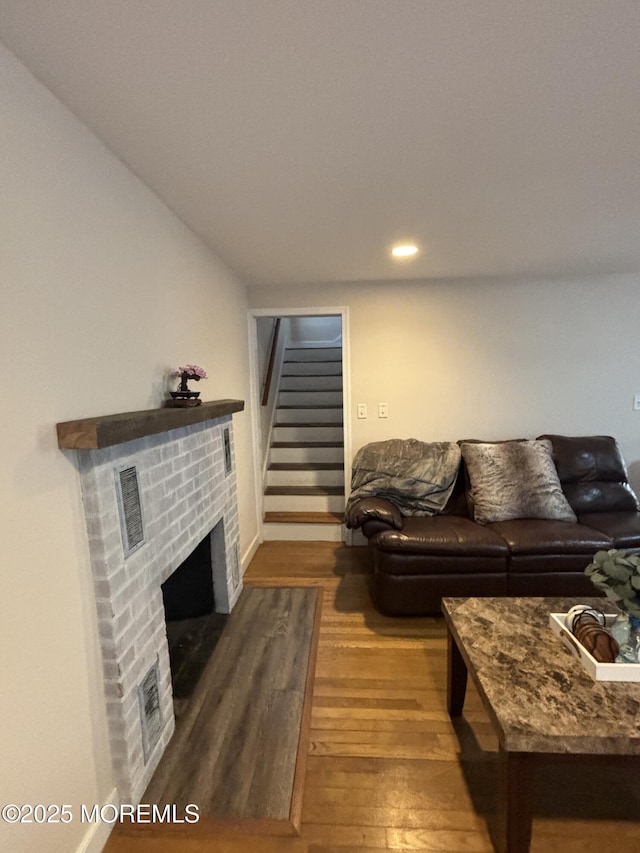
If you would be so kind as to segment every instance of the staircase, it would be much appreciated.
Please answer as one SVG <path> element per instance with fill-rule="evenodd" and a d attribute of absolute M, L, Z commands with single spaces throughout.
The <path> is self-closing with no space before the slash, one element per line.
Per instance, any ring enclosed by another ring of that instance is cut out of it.
<path fill-rule="evenodd" d="M 342 351 L 340 347 L 286 348 L 284 355 L 281 379 L 271 442 L 265 496 L 264 537 L 268 540 L 310 540 L 341 541 L 345 498 L 344 479 L 342 372 Z"/>

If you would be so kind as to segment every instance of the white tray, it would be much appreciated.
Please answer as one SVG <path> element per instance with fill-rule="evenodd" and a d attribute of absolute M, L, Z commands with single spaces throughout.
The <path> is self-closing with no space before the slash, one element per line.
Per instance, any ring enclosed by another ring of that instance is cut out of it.
<path fill-rule="evenodd" d="M 565 621 L 566 613 L 549 613 L 549 624 L 553 632 L 560 637 L 563 644 L 582 664 L 587 673 L 596 681 L 640 682 L 640 664 L 618 663 L 602 663 L 597 661 L 584 647 L 567 627 Z M 610 628 L 617 617 L 616 614 L 606 614 L 606 626 Z"/>

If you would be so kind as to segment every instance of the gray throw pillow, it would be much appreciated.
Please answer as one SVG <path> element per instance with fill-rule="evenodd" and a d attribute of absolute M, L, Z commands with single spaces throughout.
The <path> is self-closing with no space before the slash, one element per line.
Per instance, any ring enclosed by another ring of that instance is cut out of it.
<path fill-rule="evenodd" d="M 496 443 L 461 443 L 461 452 L 467 468 L 475 520 L 481 524 L 516 519 L 532 518 L 576 522 L 577 518 L 563 493 L 553 460 L 551 442 L 547 440 L 527 440 Z"/>

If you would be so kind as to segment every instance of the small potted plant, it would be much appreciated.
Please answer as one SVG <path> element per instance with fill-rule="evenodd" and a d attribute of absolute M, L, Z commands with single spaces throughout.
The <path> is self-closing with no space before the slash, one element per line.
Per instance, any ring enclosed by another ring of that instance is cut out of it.
<path fill-rule="evenodd" d="M 611 631 L 620 644 L 620 653 L 618 660 L 623 662 L 638 663 L 640 648 L 640 554 L 621 550 L 611 549 L 607 551 L 598 551 L 594 556 L 593 561 L 585 568 L 585 573 L 597 588 L 601 591 L 624 612 L 616 621 Z"/>
<path fill-rule="evenodd" d="M 187 405 L 191 406 L 200 405 L 201 401 L 199 400 L 200 392 L 190 390 L 187 384 L 189 380 L 199 381 L 208 378 L 206 371 L 197 365 L 191 364 L 187 364 L 172 371 L 171 376 L 180 377 L 180 383 L 177 390 L 169 393 L 177 405 Z"/>

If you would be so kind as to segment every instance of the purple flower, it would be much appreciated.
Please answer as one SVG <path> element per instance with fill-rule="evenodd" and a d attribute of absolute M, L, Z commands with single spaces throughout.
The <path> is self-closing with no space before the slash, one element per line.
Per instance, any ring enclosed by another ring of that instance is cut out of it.
<path fill-rule="evenodd" d="M 209 377 L 203 368 L 193 364 L 187 364 L 184 366 L 179 367 L 173 371 L 171 375 L 176 376 L 182 376 L 184 373 L 188 379 L 205 379 Z"/>

